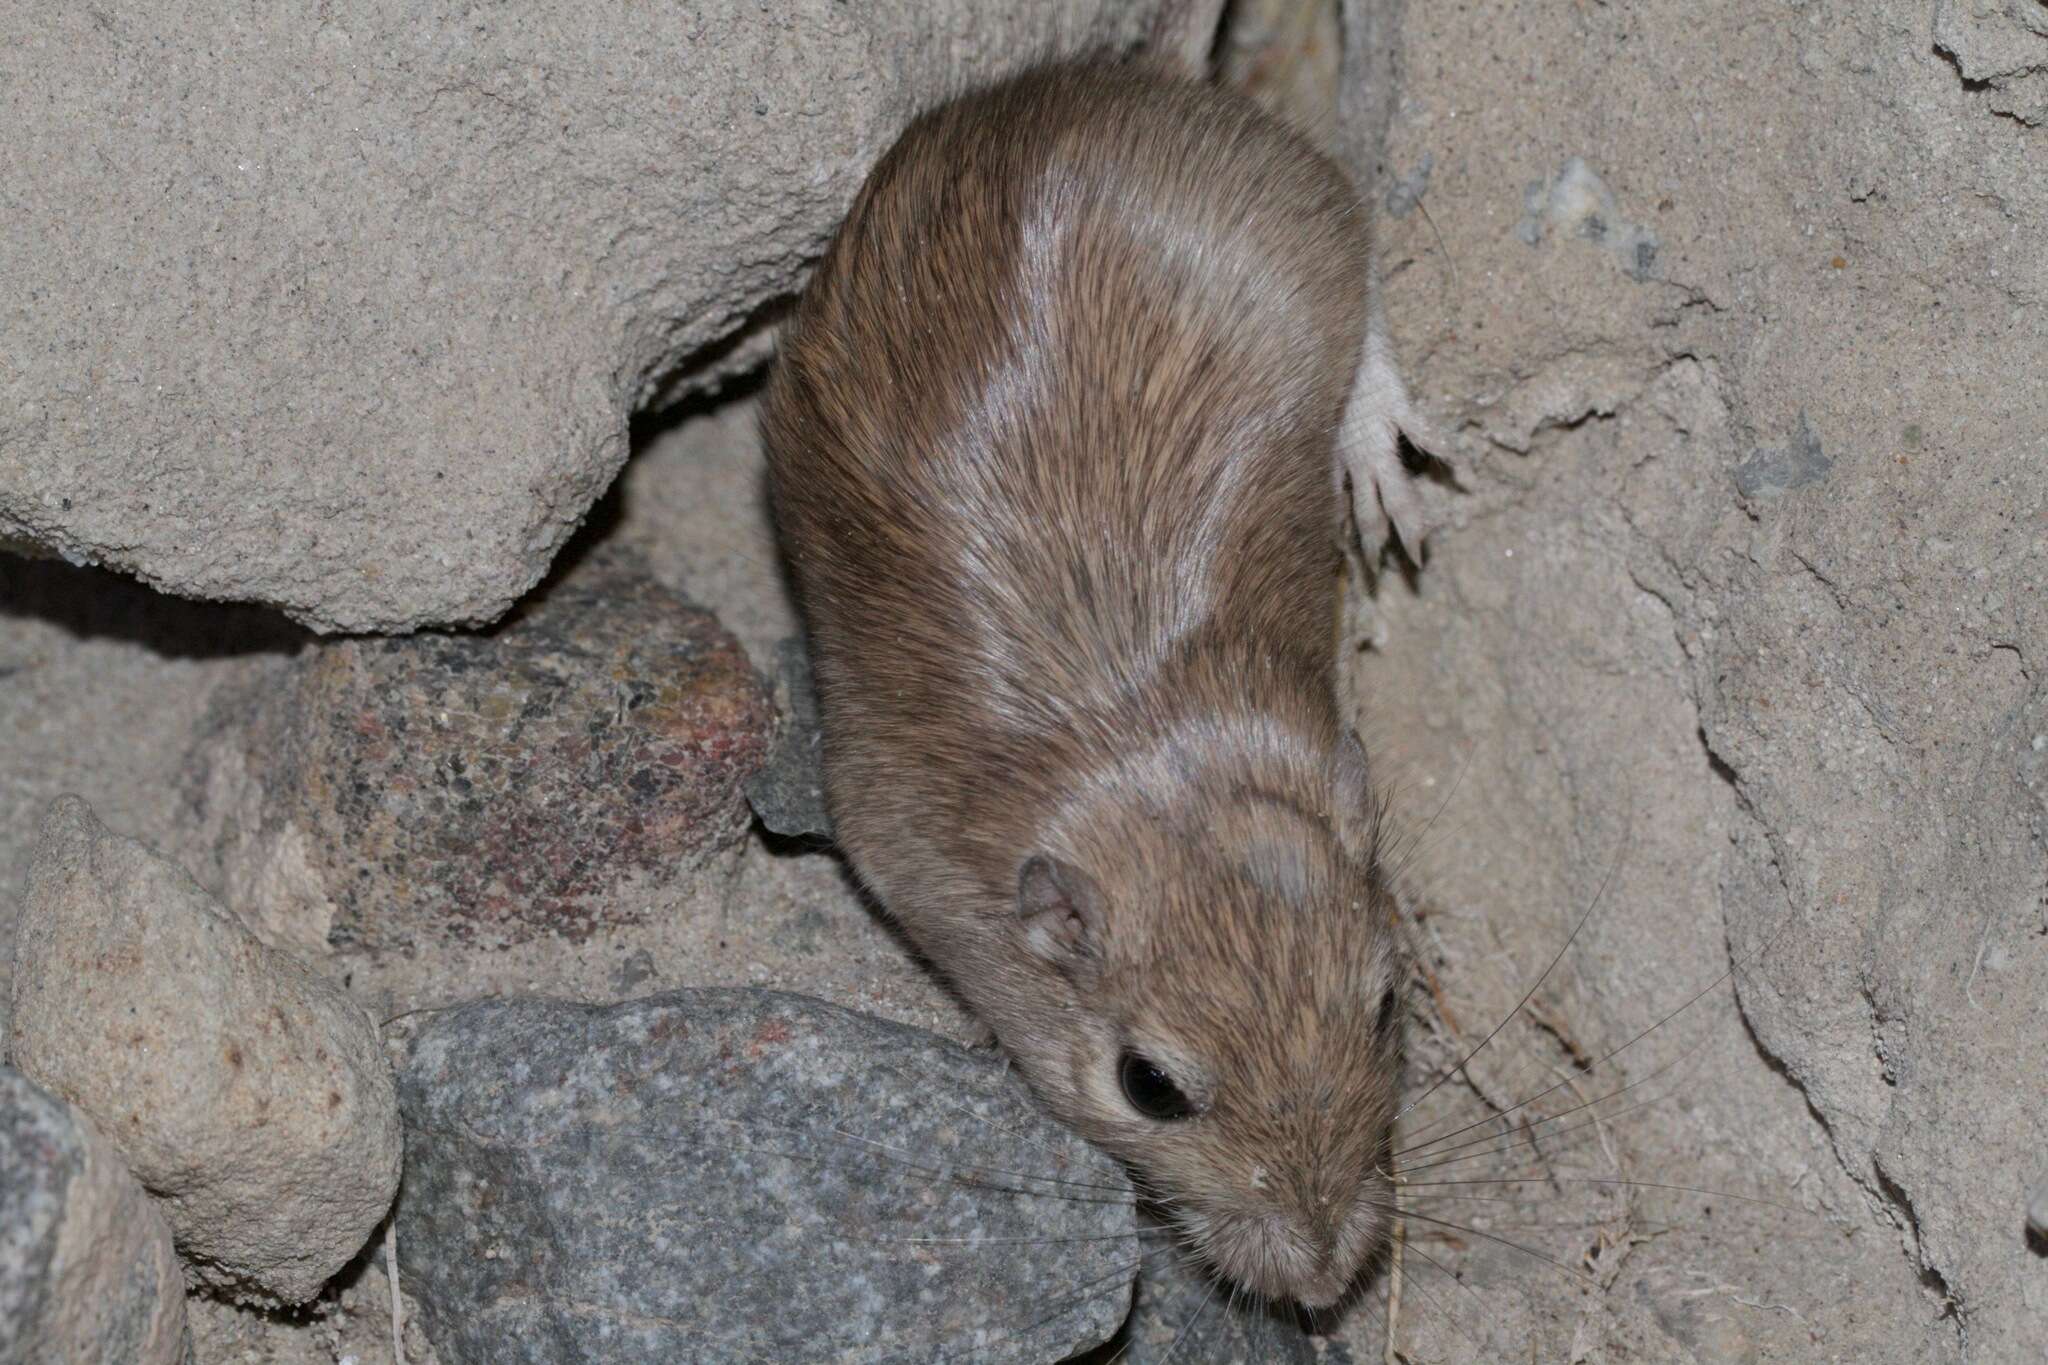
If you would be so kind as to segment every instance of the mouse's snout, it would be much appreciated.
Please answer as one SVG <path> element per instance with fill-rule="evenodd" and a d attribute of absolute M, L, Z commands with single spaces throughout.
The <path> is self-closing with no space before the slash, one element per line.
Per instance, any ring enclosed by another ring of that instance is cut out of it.
<path fill-rule="evenodd" d="M 1384 1221 L 1371 1201 L 1363 1198 L 1337 1211 L 1324 1206 L 1295 1211 L 1216 1216 L 1208 1220 L 1201 1240 L 1208 1259 L 1221 1274 L 1270 1299 L 1295 1301 L 1310 1309 L 1328 1308 L 1346 1296 L 1377 1244 Z"/>

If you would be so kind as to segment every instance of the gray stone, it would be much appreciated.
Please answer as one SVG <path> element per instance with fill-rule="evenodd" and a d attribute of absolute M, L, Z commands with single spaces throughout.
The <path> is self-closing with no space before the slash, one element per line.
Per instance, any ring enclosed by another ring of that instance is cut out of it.
<path fill-rule="evenodd" d="M 399 1173 L 399 1133 L 392 1077 L 374 1025 L 340 989 L 255 938 L 180 869 L 103 827 L 82 800 L 69 796 L 53 803 L 43 825 L 19 928 L 13 991 L 12 1061 L 23 1073 L 86 1112 L 154 1196 L 198 1278 L 209 1284 L 295 1303 L 308 1299 L 361 1248 L 390 1205 Z"/>
<path fill-rule="evenodd" d="M 0 1365 L 56 1365 L 60 1362 L 119 1362 L 123 1365 L 173 1365 L 187 1357 L 184 1287 L 169 1228 L 119 1159 L 81 1113 L 10 1068 L 0 1066 Z"/>
<path fill-rule="evenodd" d="M 987 6 L 966 0 L 768 5 L 737 1 L 631 10 L 585 0 L 547 0 L 509 10 L 425 9 L 387 0 L 235 13 L 187 0 L 170 5 L 11 6 L 0 51 L 0 241 L 0 330 L 11 342 L 0 385 L 0 535 L 116 567 L 183 595 L 271 602 L 321 631 L 390 631 L 493 620 L 534 582 L 627 457 L 627 417 L 639 405 L 715 386 L 765 357 L 771 303 L 794 292 L 875 158 L 915 108 L 967 80 L 1002 74 L 1037 54 L 1132 46 L 1163 3 Z"/>
<path fill-rule="evenodd" d="M 218 700 L 183 781 L 211 854 L 206 875 L 270 937 L 314 953 L 335 945 L 404 952 L 433 941 L 493 948 L 550 936 L 576 941 L 669 911 L 715 858 L 745 838 L 749 819 L 741 785 L 764 761 L 773 724 L 768 695 L 737 642 L 712 616 L 654 582 L 635 556 L 597 549 L 491 632 L 342 640 L 308 649 L 285 675 L 262 677 Z"/>
<path fill-rule="evenodd" d="M 1734 468 L 1733 479 L 1739 492 L 1749 498 L 1769 498 L 1823 481 L 1834 463 L 1825 453 L 1818 437 L 1803 410 L 1798 416 L 1791 438 L 1783 448 L 1760 450 Z"/>
<path fill-rule="evenodd" d="M 603 1008 L 545 1001 L 487 1001 L 409 1019 L 398 1083 L 407 1132 L 406 1174 L 397 1216 L 402 1264 L 444 1365 L 490 1362 L 1053 1360 L 1105 1339 L 1125 1316 L 1138 1258 L 1129 1187 L 1115 1165 L 1041 1116 L 998 1058 L 800 996 L 743 990 L 681 991 Z"/>
<path fill-rule="evenodd" d="M 777 737 L 765 765 L 747 784 L 747 797 L 756 815 L 768 830 L 783 836 L 831 839 L 831 823 L 824 796 L 821 727 L 806 645 L 800 636 L 781 641 L 777 650 L 779 668 L 778 693 L 783 703 Z"/>

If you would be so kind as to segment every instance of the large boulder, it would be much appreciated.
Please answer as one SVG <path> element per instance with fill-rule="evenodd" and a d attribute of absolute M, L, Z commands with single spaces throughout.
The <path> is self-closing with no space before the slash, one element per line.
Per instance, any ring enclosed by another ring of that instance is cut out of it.
<path fill-rule="evenodd" d="M 236 11 L 191 2 L 13 9 L 0 50 L 0 239 L 11 244 L 0 264 L 0 542 L 13 538 L 123 569 L 178 594 L 273 603 L 320 631 L 390 631 L 493 620 L 532 584 L 626 458 L 628 415 L 648 400 L 716 385 L 764 356 L 774 302 L 793 294 L 872 162 L 916 107 L 970 79 L 1001 74 L 1038 54 L 1133 46 L 1165 4 L 1082 1 L 991 7 L 966 0 L 624 7 L 564 0 L 494 10 L 369 0 L 321 9 Z"/>
<path fill-rule="evenodd" d="M 1689 1230 L 1632 1249 L 1610 1305 L 1651 1304 L 1639 1354 L 1895 1360 L 2020 1357 L 2048 1338 L 2048 1296 L 2016 1211 L 2048 1140 L 2039 1051 L 2048 801 L 2048 390 L 2038 374 L 2048 331 L 2048 134 L 2036 119 L 2048 47 L 2039 3 L 1811 5 L 1762 24 L 1741 8 L 1662 1 L 1620 8 L 1407 6 L 1399 49 L 1409 77 L 1390 128 L 1383 224 L 1395 345 L 1443 429 L 1462 431 L 1462 491 L 1431 489 L 1453 520 L 1415 579 L 1383 579 L 1377 610 L 1387 645 L 1358 656 L 1366 717 L 1419 822 L 1450 797 L 1416 864 L 1444 915 L 1430 919 L 1436 972 L 1478 1034 L 1508 1013 L 1612 873 L 1597 914 L 1545 990 L 1546 1014 L 1600 1057 L 1732 969 L 1741 1012 L 1719 991 L 1602 1069 L 1615 1083 L 1646 1076 L 1676 1050 L 1711 1041 L 1712 1070 L 1670 1107 L 1617 1127 L 1608 1174 L 1756 1195 L 1812 1213 L 1629 1191 L 1634 1218 Z M 1511 1285 L 1483 1283 L 1490 1317 L 1556 1356 L 1624 1339 L 1560 1315 L 1517 1317 Z M 1729 1218 L 1753 1219 L 1766 1259 L 1751 1260 Z M 1531 1261 L 1515 1279 L 1557 1278 Z"/>

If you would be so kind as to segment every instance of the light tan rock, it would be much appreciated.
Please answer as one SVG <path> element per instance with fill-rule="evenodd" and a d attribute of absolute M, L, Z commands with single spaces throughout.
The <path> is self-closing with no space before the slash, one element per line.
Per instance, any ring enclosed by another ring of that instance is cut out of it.
<path fill-rule="evenodd" d="M 400 1152 L 394 1086 L 374 1025 L 338 988 L 258 940 L 180 869 L 102 826 L 82 799 L 64 796 L 50 806 L 30 874 L 18 937 L 13 1004 L 13 1054 L 21 1071 L 86 1111 L 159 1203 L 196 1275 L 206 1283 L 289 1302 L 305 1301 L 364 1244 L 395 1196 Z"/>

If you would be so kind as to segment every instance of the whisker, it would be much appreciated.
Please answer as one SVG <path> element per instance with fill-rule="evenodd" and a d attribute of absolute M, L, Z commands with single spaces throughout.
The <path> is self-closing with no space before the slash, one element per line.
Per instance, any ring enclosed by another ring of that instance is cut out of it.
<path fill-rule="evenodd" d="M 1170 1345 L 1168 1350 L 1162 1358 L 1161 1365 L 1168 1365 L 1213 1299 L 1217 1285 L 1212 1279 L 1210 1286 L 1201 1303 Z"/>
<path fill-rule="evenodd" d="M 898 1245 L 942 1245 L 971 1247 L 1005 1245 L 1046 1245 L 1124 1240 L 1133 1240 L 1150 1235 L 1170 1234 L 1170 1229 L 1154 1227 L 1140 1227 L 1127 1232 L 1050 1237 L 1003 1237 L 999 1238 L 971 1237 L 945 1238 L 939 1237 L 879 1238 L 861 1239 L 875 1244 Z"/>
<path fill-rule="evenodd" d="M 1398 882 L 1418 856 L 1427 837 L 1456 795 L 1475 758 L 1478 746 L 1476 742 L 1469 747 L 1449 789 L 1420 829 L 1407 842 L 1407 848 L 1394 850 L 1399 860 L 1393 867 L 1384 873 L 1387 879 Z"/>
<path fill-rule="evenodd" d="M 1806 1217 L 1811 1216 L 1810 1211 L 1777 1201 L 1720 1190 L 1670 1183 L 1594 1177 L 1554 1176 L 1471 1179 L 1406 1182 L 1408 1187 L 1544 1184 L 1588 1184 L 1618 1186 L 1690 1193 L 1779 1209 Z"/>
<path fill-rule="evenodd" d="M 1619 867 L 1629 845 L 1625 842 L 1614 863 L 1610 864 L 1593 899 L 1553 958 L 1513 1009 L 1475 1046 L 1441 1077 L 1396 1113 L 1396 1122 L 1427 1099 L 1452 1077 L 1460 1073 L 1527 1005 L 1562 960 L 1597 909 Z"/>
<path fill-rule="evenodd" d="M 1788 917 L 1786 923 L 1779 926 L 1754 955 L 1742 960 L 1731 962 L 1729 966 L 1711 981 L 1679 1006 L 1651 1024 L 1620 1045 L 1596 1060 L 1583 1070 L 1589 1072 L 1605 1064 L 1684 1013 L 1708 995 L 1719 989 L 1722 985 L 1732 979 L 1739 969 L 1756 961 L 1777 941 L 1777 937 L 1788 929 L 1793 921 Z M 1497 1118 L 1504 1117 L 1569 1084 L 1575 1077 L 1559 1081 L 1493 1116 Z M 1423 1145 L 1456 1135 L 1455 1132 L 1424 1140 Z M 1527 1003 L 1529 996 L 1525 996 L 1521 1005 L 1517 1006 L 1517 1014 Z M 1495 1033 L 1508 1022 L 1504 1020 L 1501 1026 L 1496 1026 Z M 1529 995 L 1533 997 L 1533 986 Z M 1489 1041 L 1493 1035 L 1489 1033 L 1488 1037 Z M 1470 1061 L 1470 1054 L 1465 1060 Z M 1585 923 L 1582 917 L 1581 926 Z M 1576 937 L 1577 929 L 1572 936 Z M 1605 888 L 1605 882 L 1603 882 L 1603 892 Z M 1555 959 L 1551 965 L 1555 967 Z M 1465 1064 L 1461 1062 L 1460 1069 Z M 1441 1079 L 1437 1084 L 1442 1085 Z M 1540 987 L 1541 980 L 1537 983 Z M 1485 1046 L 1484 1041 L 1480 1046 Z M 1566 947 L 1570 946 L 1568 941 Z"/>
<path fill-rule="evenodd" d="M 1053 1302 L 1053 1310 L 1016 1328 L 979 1343 L 963 1354 L 940 1356 L 940 1360 L 970 1360 L 992 1345 L 1027 1335 L 1095 1300 L 1117 1292 L 1154 1257 L 1173 1249 L 1170 1243 L 1146 1251 L 1134 1260 L 1120 1265 L 1105 1274 L 1093 1277 Z"/>
<path fill-rule="evenodd" d="M 946 1163 L 952 1169 L 995 1174 L 1009 1179 L 1040 1182 L 1066 1188 L 1117 1194 L 1126 1192 L 1116 1186 L 1049 1176 L 1039 1176 L 966 1162 Z M 836 1126 L 831 1131 L 850 1142 L 857 1143 L 888 1155 L 912 1169 L 921 1169 L 916 1159 L 902 1150 Z M 1132 1203 L 1130 1197 L 1090 1201 L 1082 1199 L 1077 1202 Z"/>
<path fill-rule="evenodd" d="M 961 1163 L 952 1168 L 915 1162 L 884 1148 L 880 1155 L 899 1167 L 938 1182 L 948 1183 L 965 1188 L 1037 1198 L 1058 1199 L 1079 1203 L 1136 1206 L 1136 1198 L 1110 1198 L 1074 1194 L 1062 1189 L 1043 1189 L 982 1178 L 965 1178 L 959 1171 L 984 1172 L 1015 1181 L 1061 1184 L 1057 1179 Z M 794 1151 L 753 1144 L 746 1144 L 736 1148 L 751 1154 L 771 1156 L 832 1169 L 835 1162 L 827 1154 Z M 798 1133 L 808 1132 L 788 1125 L 758 1124 L 751 1125 L 732 1120 L 697 1118 L 698 1123 L 723 1123 L 740 1127 L 767 1126 Z"/>
<path fill-rule="evenodd" d="M 1526 1141 L 1532 1145 L 1537 1129 L 1598 1105 L 1647 1083 L 1692 1057 L 1707 1045 L 1703 1040 L 1645 1075 L 1606 1093 L 1515 1128 L 1483 1135 L 1449 1147 L 1436 1145 L 1474 1129 L 1503 1119 L 1522 1105 L 1491 1115 L 1439 1137 L 1405 1147 L 1392 1154 L 1396 1158 L 1416 1152 L 1435 1158 L 1451 1160 L 1450 1154 L 1508 1138 L 1513 1138 L 1512 1146 L 1520 1146 Z M 1661 1102 L 1677 1092 L 1667 1091 L 1651 1098 L 1607 1114 L 1595 1114 L 1588 1121 L 1539 1135 L 1547 1138 L 1620 1117 Z M 1425 1169 L 1442 1161 L 1405 1164 L 1399 1168 L 1403 1171 Z M 1503 1147 L 1495 1150 L 1506 1151 L 1513 1147 Z"/>
<path fill-rule="evenodd" d="M 1499 1237 L 1485 1231 L 1435 1218 L 1412 1209 L 1403 1209 L 1403 1216 L 1469 1234 L 1519 1252 L 1553 1267 L 1576 1283 L 1600 1289 L 1598 1282 L 1544 1253 L 1506 1238 Z"/>
<path fill-rule="evenodd" d="M 1487 1347 L 1461 1325 L 1458 1314 L 1452 1311 L 1447 1304 L 1427 1287 L 1419 1277 L 1410 1277 L 1405 1282 L 1405 1287 L 1418 1293 L 1429 1302 L 1448 1325 L 1473 1348 L 1478 1359 L 1487 1359 L 1489 1354 Z M 1411 1242 L 1409 1246 L 1424 1262 L 1462 1289 L 1478 1298 L 1477 1291 L 1465 1284 L 1452 1272 L 1432 1258 L 1421 1253 Z M 1388 1317 L 1383 1323 L 1390 1343 L 1393 1323 Z M 1496 1326 L 1489 1316 L 1487 1328 L 1490 1337 Z M 1481 1297 L 1480 1301 L 1484 1309 L 1484 1301 Z"/>

